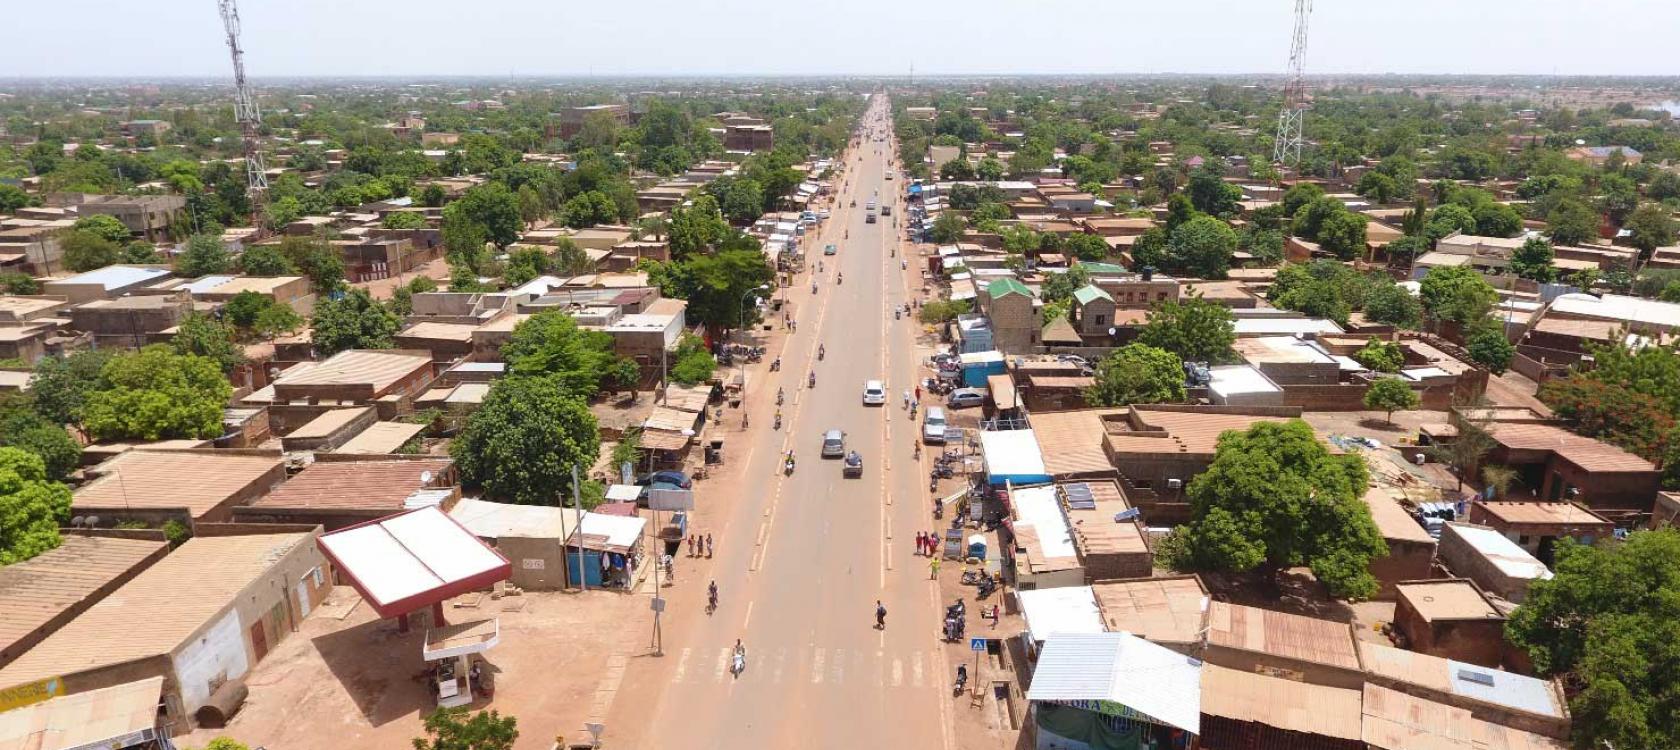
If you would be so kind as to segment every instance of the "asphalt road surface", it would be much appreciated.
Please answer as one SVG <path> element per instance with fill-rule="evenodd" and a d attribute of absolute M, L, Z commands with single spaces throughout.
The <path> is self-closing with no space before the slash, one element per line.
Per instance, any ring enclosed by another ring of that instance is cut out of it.
<path fill-rule="evenodd" d="M 807 246 L 809 262 L 824 261 L 824 272 L 804 274 L 786 293 L 797 302 L 797 330 L 782 346 L 783 372 L 761 375 L 750 429 L 727 446 L 731 461 L 746 461 L 739 497 L 733 498 L 712 571 L 720 589 L 720 608 L 710 615 L 669 616 L 663 655 L 651 669 L 662 670 L 658 684 L 618 698 L 614 718 L 644 725 L 612 732 L 643 747 L 760 748 L 953 747 L 951 693 L 954 665 L 947 663 L 938 641 L 940 601 L 925 558 L 913 554 L 916 530 L 933 530 L 926 478 L 911 454 L 919 428 L 902 407 L 901 394 L 915 385 L 915 323 L 893 317 L 891 309 L 912 299 L 894 218 L 902 216 L 903 180 L 882 178 L 894 149 L 886 100 L 879 96 L 864 119 L 864 139 L 848 155 L 847 192 L 841 194 L 823 237 Z M 823 431 L 845 430 L 847 447 L 863 454 L 863 478 L 841 478 L 841 460 L 818 457 Z M 861 389 L 869 379 L 885 380 L 890 400 L 886 406 L 863 406 Z M 866 224 L 865 207 L 869 198 L 895 202 L 894 216 Z M 769 429 L 776 386 L 787 391 L 782 430 Z M 747 650 L 746 670 L 737 677 L 729 672 L 730 653 L 738 638 Z M 785 477 L 780 458 L 790 448 L 798 458 L 796 472 Z M 888 609 L 885 629 L 874 627 L 877 599 Z M 841 247 L 837 256 L 821 256 L 822 244 L 833 241 Z M 815 370 L 816 387 L 807 390 L 806 374 Z M 817 361 L 818 343 L 826 347 L 826 359 Z M 705 585 L 689 580 L 690 592 Z"/>

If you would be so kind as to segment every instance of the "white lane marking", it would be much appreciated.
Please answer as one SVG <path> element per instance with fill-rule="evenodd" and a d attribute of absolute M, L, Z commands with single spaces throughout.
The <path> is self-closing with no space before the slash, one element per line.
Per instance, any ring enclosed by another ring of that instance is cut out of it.
<path fill-rule="evenodd" d="M 846 651 L 843 649 L 835 649 L 833 655 L 831 662 L 831 681 L 835 684 L 840 684 L 844 681 Z"/>
<path fill-rule="evenodd" d="M 744 631 L 750 623 L 753 610 L 754 601 L 749 601 L 742 628 Z"/>
<path fill-rule="evenodd" d="M 917 651 L 912 654 L 912 685 L 916 688 L 921 688 L 924 684 L 924 678 L 922 658 L 922 653 Z"/>
<path fill-rule="evenodd" d="M 693 650 L 692 648 L 683 648 L 679 657 L 672 679 L 673 683 L 682 683 L 685 677 L 687 666 Z"/>
<path fill-rule="evenodd" d="M 823 680 L 824 672 L 824 668 L 825 649 L 819 647 L 814 650 L 812 669 L 812 680 L 813 684 L 820 684 Z"/>
<path fill-rule="evenodd" d="M 714 677 L 714 682 L 721 682 L 729 670 L 732 653 L 731 647 L 721 647 L 719 651 Z"/>
<path fill-rule="evenodd" d="M 886 677 L 885 673 L 886 667 L 886 660 L 883 651 L 878 650 L 875 655 L 874 665 L 875 667 L 875 685 L 880 686 L 885 686 L 886 682 Z"/>
<path fill-rule="evenodd" d="M 904 672 L 902 659 L 894 658 L 892 662 L 892 672 L 891 683 L 893 687 L 900 687 L 903 682 Z"/>
<path fill-rule="evenodd" d="M 778 648 L 775 665 L 773 671 L 773 683 L 780 684 L 783 677 L 787 654 L 787 648 Z"/>

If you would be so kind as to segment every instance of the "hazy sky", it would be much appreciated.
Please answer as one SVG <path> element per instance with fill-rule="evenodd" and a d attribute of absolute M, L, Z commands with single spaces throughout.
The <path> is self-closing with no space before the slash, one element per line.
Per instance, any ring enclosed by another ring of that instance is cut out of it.
<path fill-rule="evenodd" d="M 904 74 L 913 62 L 918 73 L 1280 73 L 1286 65 L 1293 6 L 1291 0 L 522 0 L 241 0 L 248 71 L 253 77 L 321 75 L 419 75 Z M 1680 23 L 1680 2 L 1661 0 L 1317 0 L 1307 61 L 1308 73 L 1498 73 L 1680 75 L 1671 40 Z M 0 49 L 0 76 L 222 76 L 230 69 L 215 0 L 52 0 L 8 3 L 4 15 L 12 32 Z"/>

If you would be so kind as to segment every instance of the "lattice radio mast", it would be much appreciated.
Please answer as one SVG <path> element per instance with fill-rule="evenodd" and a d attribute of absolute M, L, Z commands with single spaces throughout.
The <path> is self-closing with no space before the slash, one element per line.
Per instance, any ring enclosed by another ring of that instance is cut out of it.
<path fill-rule="evenodd" d="M 260 146 L 261 115 L 256 98 L 247 82 L 243 61 L 243 51 L 240 44 L 240 22 L 236 0 L 218 0 L 220 13 L 225 29 L 235 75 L 235 114 L 241 130 L 247 180 L 247 194 L 252 206 L 252 223 L 261 231 L 268 184 L 265 165 Z"/>
<path fill-rule="evenodd" d="M 1307 49 L 1308 25 L 1313 0 L 1295 0 L 1295 18 L 1289 62 L 1288 79 L 1285 86 L 1283 105 L 1280 111 L 1274 145 L 1273 161 L 1278 164 L 1298 167 L 1304 140 L 1303 135 L 1303 119 L 1307 105 L 1304 78 L 1304 57 Z"/>

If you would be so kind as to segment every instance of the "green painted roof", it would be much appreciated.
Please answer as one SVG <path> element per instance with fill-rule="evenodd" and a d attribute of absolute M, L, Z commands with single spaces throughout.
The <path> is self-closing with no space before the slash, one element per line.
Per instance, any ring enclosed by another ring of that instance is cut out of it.
<path fill-rule="evenodd" d="M 1081 305 L 1087 305 L 1096 300 L 1101 299 L 1106 300 L 1112 303 L 1113 299 L 1107 292 L 1093 285 L 1089 284 L 1073 292 L 1073 298 Z"/>
<path fill-rule="evenodd" d="M 1031 298 L 1032 294 L 1029 288 L 1018 279 L 1010 278 L 1000 278 L 990 283 L 987 288 L 989 296 L 994 299 L 1000 298 L 1012 294 L 1018 294 Z"/>
<path fill-rule="evenodd" d="M 1125 268 L 1117 264 L 1098 262 L 1088 262 L 1080 261 L 1078 264 L 1079 267 L 1091 273 L 1110 274 L 1123 274 L 1127 273 Z"/>

